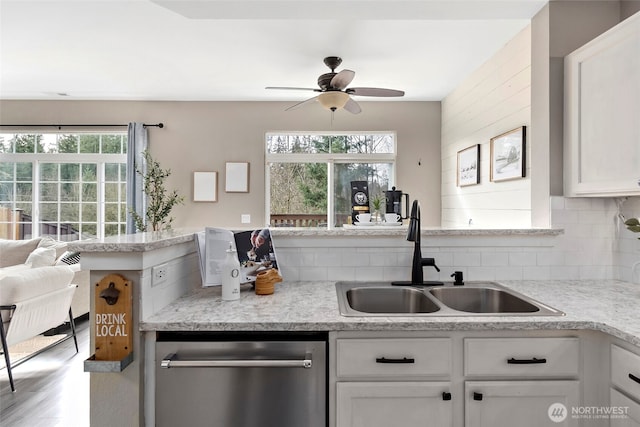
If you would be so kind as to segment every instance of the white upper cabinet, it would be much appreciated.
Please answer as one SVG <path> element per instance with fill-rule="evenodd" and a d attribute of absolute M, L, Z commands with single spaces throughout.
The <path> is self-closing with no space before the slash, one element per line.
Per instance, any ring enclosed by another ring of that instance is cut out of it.
<path fill-rule="evenodd" d="M 564 161 L 564 196 L 609 196 L 640 195 L 640 12 L 629 18 L 570 54 L 565 59 Z"/>

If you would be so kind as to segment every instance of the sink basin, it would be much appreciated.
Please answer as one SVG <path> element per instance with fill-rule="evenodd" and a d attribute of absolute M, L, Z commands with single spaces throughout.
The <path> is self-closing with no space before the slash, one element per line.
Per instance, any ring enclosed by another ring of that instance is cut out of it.
<path fill-rule="evenodd" d="M 413 285 L 409 286 L 393 286 L 388 282 L 337 282 L 336 287 L 340 314 L 344 316 L 370 317 L 375 316 L 472 316 L 560 316 L 564 313 L 493 282 L 466 282 L 464 286 L 454 286 L 450 283 L 437 287 Z"/>
<path fill-rule="evenodd" d="M 541 310 L 537 306 L 513 294 L 503 290 L 491 288 L 468 288 L 462 287 L 452 288 L 441 287 L 429 291 L 433 296 L 447 306 L 455 310 L 466 312 L 479 313 L 533 313 Z"/>
<path fill-rule="evenodd" d="M 431 313 L 439 310 L 439 306 L 427 297 L 425 293 L 419 290 L 411 288 L 383 287 L 358 287 L 346 291 L 347 302 L 352 309 L 357 311 L 369 313 Z"/>

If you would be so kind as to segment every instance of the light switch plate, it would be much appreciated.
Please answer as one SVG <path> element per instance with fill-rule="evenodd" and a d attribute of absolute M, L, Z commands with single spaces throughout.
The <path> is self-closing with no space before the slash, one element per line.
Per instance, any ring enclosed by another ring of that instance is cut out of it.
<path fill-rule="evenodd" d="M 250 214 L 242 214 L 241 217 L 241 223 L 245 224 L 249 224 L 251 222 L 251 218 Z"/>

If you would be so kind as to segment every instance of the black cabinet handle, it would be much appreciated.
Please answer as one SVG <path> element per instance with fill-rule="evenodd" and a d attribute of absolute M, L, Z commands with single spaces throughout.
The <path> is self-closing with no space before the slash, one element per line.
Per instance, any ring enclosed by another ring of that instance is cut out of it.
<path fill-rule="evenodd" d="M 631 380 L 635 381 L 635 382 L 640 384 L 640 378 L 630 373 L 628 374 L 630 375 L 628 375 Z"/>
<path fill-rule="evenodd" d="M 483 393 L 473 392 L 473 400 L 478 401 L 482 401 L 483 399 Z"/>
<path fill-rule="evenodd" d="M 507 360 L 508 365 L 509 364 L 544 364 L 548 361 L 546 360 L 548 359 L 544 358 L 539 359 L 534 357 L 535 358 L 529 359 L 519 359 L 511 358 Z"/>
<path fill-rule="evenodd" d="M 447 392 L 443 392 L 442 395 L 442 399 L 445 401 L 449 401 L 453 398 L 452 397 L 451 393 Z"/>
<path fill-rule="evenodd" d="M 394 358 L 389 359 L 389 358 L 382 357 L 380 358 L 376 358 L 376 363 L 391 364 L 410 364 L 415 363 L 415 359 L 414 358 L 410 358 L 404 357 L 402 359 L 396 358 L 398 359 Z"/>

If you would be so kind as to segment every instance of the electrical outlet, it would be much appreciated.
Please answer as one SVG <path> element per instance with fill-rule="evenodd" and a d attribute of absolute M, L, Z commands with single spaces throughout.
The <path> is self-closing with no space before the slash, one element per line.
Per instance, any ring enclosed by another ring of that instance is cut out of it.
<path fill-rule="evenodd" d="M 167 270 L 168 264 L 165 263 L 152 267 L 152 287 L 160 284 L 166 282 L 167 278 Z"/>
<path fill-rule="evenodd" d="M 245 224 L 249 224 L 251 222 L 251 218 L 250 214 L 242 214 L 241 217 L 241 223 Z"/>

